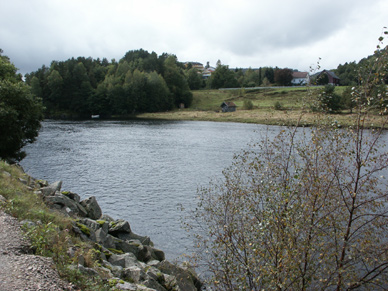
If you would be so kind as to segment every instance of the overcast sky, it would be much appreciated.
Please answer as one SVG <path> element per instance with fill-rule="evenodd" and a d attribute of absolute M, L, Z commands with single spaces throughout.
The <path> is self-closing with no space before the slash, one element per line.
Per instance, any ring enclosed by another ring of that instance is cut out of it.
<path fill-rule="evenodd" d="M 359 60 L 373 53 L 384 26 L 388 26 L 388 0 L 240 0 L 102 0 L 0 0 L 0 47 L 22 74 L 39 69 L 43 65 L 49 66 L 52 60 L 62 61 L 78 56 L 119 60 L 128 51 L 142 48 L 150 52 L 175 54 L 179 61 L 195 61 L 215 66 L 218 59 L 230 68 L 271 66 L 286 67 L 306 71 L 321 58 L 321 67 L 327 69 L 334 69 L 340 64 Z"/>

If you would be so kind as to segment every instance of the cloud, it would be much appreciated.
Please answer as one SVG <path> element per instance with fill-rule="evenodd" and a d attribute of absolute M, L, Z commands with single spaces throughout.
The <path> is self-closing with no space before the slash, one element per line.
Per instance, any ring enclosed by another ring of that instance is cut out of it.
<path fill-rule="evenodd" d="M 382 0 L 363 1 L 359 0 L 325 1 L 296 0 L 292 1 L 278 0 L 267 1 L 247 0 L 234 1 L 228 0 L 167 0 L 163 1 L 155 0 L 85 0 L 81 1 L 69 0 L 65 1 L 57 0 L 0 0 L 0 9 L 2 13 L 0 20 L 0 46 L 16 65 L 24 73 L 36 70 L 44 64 L 49 65 L 52 60 L 63 60 L 78 56 L 120 59 L 127 51 L 141 48 L 161 54 L 165 52 L 177 55 L 180 61 L 210 61 L 214 66 L 218 59 L 231 67 L 249 67 L 270 66 L 289 67 L 304 70 L 321 56 L 329 68 L 335 68 L 339 64 L 371 54 L 382 27 L 387 26 L 385 13 L 388 9 L 388 4 Z"/>

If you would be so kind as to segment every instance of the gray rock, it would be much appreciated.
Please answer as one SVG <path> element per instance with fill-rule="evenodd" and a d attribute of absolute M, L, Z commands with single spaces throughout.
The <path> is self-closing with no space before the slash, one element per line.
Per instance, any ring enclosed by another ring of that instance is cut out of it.
<path fill-rule="evenodd" d="M 148 236 L 141 236 L 136 234 L 132 232 L 128 233 L 119 233 L 115 234 L 115 236 L 123 240 L 129 241 L 136 240 L 140 241 L 140 243 L 144 245 L 152 246 L 154 245 L 153 243 Z"/>
<path fill-rule="evenodd" d="M 57 209 L 61 210 L 71 216 L 86 216 L 87 213 L 84 207 L 67 197 L 67 196 L 60 194 L 57 191 L 57 194 L 48 196 L 45 197 L 45 201 L 48 206 Z"/>
<path fill-rule="evenodd" d="M 80 202 L 80 203 L 85 209 L 87 213 L 87 217 L 88 217 L 95 220 L 99 219 L 101 217 L 102 213 L 100 206 L 99 206 L 95 197 L 96 196 L 92 196 Z"/>
<path fill-rule="evenodd" d="M 123 271 L 122 278 L 127 281 L 137 283 L 141 282 L 140 281 L 142 270 L 142 269 L 137 266 L 130 266 L 132 267 L 125 268 Z"/>
<path fill-rule="evenodd" d="M 152 290 L 161 291 L 167 291 L 167 289 L 163 287 L 163 286 L 153 279 L 151 278 L 148 279 L 142 282 L 142 285 L 144 285 Z"/>
<path fill-rule="evenodd" d="M 41 190 L 44 196 L 50 196 L 55 194 L 55 192 L 60 191 L 62 185 L 62 181 L 57 181 L 45 187 L 42 187 Z"/>
<path fill-rule="evenodd" d="M 83 218 L 79 220 L 79 222 L 87 226 L 95 231 L 99 230 L 100 228 L 101 230 L 101 225 L 94 220 L 93 220 L 89 218 Z"/>
<path fill-rule="evenodd" d="M 116 290 L 121 290 L 125 291 L 123 290 L 133 291 L 137 291 L 139 290 L 136 284 L 127 282 L 123 282 L 125 283 L 118 283 L 114 286 L 118 289 Z"/>
<path fill-rule="evenodd" d="M 138 261 L 134 254 L 130 253 L 120 255 L 112 254 L 108 260 L 112 265 L 121 266 L 119 267 L 127 268 L 132 266 L 136 266 L 141 267 L 141 265 Z"/>
<path fill-rule="evenodd" d="M 104 220 L 108 222 L 108 223 L 115 220 L 116 219 L 114 219 L 108 215 L 107 214 L 103 214 L 100 218 L 100 220 Z"/>
<path fill-rule="evenodd" d="M 146 262 L 150 261 L 152 257 L 151 251 L 151 247 L 147 246 L 140 245 L 138 248 L 138 252 L 137 252 L 136 256 L 139 261 Z"/>
<path fill-rule="evenodd" d="M 151 255 L 152 259 L 155 259 L 159 261 L 164 261 L 165 259 L 165 253 L 161 250 L 155 248 L 151 248 Z"/>
<path fill-rule="evenodd" d="M 127 221 L 120 219 L 114 221 L 109 223 L 109 233 L 113 235 L 120 233 L 131 233 L 131 229 L 129 224 Z"/>
<path fill-rule="evenodd" d="M 104 246 L 105 248 L 110 249 L 116 249 L 116 247 L 115 238 L 112 236 L 108 234 L 101 228 L 95 232 L 96 240 L 96 242 Z"/>
<path fill-rule="evenodd" d="M 73 200 L 77 203 L 80 203 L 80 196 L 78 194 L 68 191 L 64 191 L 60 194 L 62 194 Z"/>
<path fill-rule="evenodd" d="M 194 291 L 201 290 L 202 285 L 200 281 L 196 275 L 193 271 L 187 268 L 183 268 L 171 263 L 167 261 L 161 261 L 157 266 L 158 269 L 162 272 L 166 274 L 171 275 L 175 277 L 178 285 L 181 290 Z"/>
<path fill-rule="evenodd" d="M 102 264 L 105 268 L 109 269 L 114 277 L 120 278 L 122 277 L 123 267 L 115 265 L 113 265 L 107 261 L 103 259 Z"/>
<path fill-rule="evenodd" d="M 88 275 L 88 276 L 97 277 L 99 276 L 99 273 L 95 270 L 94 269 L 85 267 L 80 264 L 78 264 L 78 270 L 82 273 Z"/>

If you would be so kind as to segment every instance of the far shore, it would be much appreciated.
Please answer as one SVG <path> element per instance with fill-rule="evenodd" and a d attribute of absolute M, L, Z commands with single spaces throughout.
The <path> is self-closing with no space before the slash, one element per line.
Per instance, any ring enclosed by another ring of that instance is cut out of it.
<path fill-rule="evenodd" d="M 326 122 L 339 127 L 345 127 L 353 125 L 357 114 L 324 114 L 308 112 L 304 112 L 300 110 L 261 110 L 257 109 L 251 110 L 238 110 L 234 112 L 198 111 L 187 109 L 182 109 L 173 111 L 157 113 L 144 113 L 136 116 L 137 119 L 148 119 L 171 120 L 181 121 L 185 120 L 190 121 L 204 121 L 227 122 L 254 123 L 254 124 L 275 125 L 310 126 L 316 125 L 319 123 Z M 365 122 L 365 127 L 376 128 L 382 126 L 382 117 L 377 115 L 367 117 L 369 118 Z"/>

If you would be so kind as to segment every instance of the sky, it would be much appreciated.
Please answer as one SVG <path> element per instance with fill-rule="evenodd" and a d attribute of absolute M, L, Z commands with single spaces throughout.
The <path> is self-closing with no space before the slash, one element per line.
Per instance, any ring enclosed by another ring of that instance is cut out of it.
<path fill-rule="evenodd" d="M 256 68 L 268 66 L 308 71 L 319 62 L 321 69 L 335 69 L 340 64 L 356 61 L 373 54 L 384 27 L 388 26 L 388 0 L 382 0 L 238 0 L 110 0 L 0 0 L 0 47 L 22 74 L 33 72 L 45 65 L 49 66 L 52 61 L 64 61 L 73 57 L 88 57 L 120 61 L 127 51 L 141 49 L 159 54 L 167 53 L 176 55 L 180 62 L 193 61 L 215 66 L 218 60 L 232 68 Z"/>

